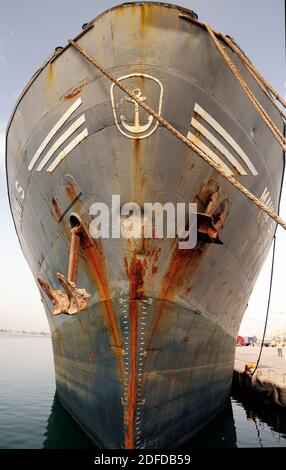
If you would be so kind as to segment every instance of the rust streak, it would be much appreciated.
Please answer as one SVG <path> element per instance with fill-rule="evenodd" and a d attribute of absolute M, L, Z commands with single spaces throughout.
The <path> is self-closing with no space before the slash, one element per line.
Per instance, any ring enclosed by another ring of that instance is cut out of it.
<path fill-rule="evenodd" d="M 128 390 L 128 405 L 125 414 L 125 421 L 127 425 L 127 431 L 125 441 L 125 448 L 131 449 L 134 448 L 134 429 L 135 419 L 136 397 L 137 390 L 136 385 L 137 363 L 137 340 L 138 318 L 138 301 L 142 296 L 144 292 L 144 277 L 146 269 L 146 260 L 143 261 L 137 258 L 134 253 L 129 267 L 127 258 L 124 259 L 126 270 L 129 281 L 129 304 L 130 326 L 130 372 Z"/>
<path fill-rule="evenodd" d="M 133 195 L 134 199 L 139 205 L 143 203 L 143 192 L 146 180 L 146 177 L 144 173 L 144 169 L 142 166 L 143 161 L 142 156 L 143 158 L 142 151 L 142 144 L 140 139 L 134 139 L 133 142 Z"/>
<path fill-rule="evenodd" d="M 153 275 L 157 273 L 158 269 L 158 267 L 154 265 L 152 267 L 152 273 Z"/>
<path fill-rule="evenodd" d="M 177 242 L 173 250 L 168 269 L 163 279 L 159 293 L 159 299 L 161 299 L 158 305 L 148 345 L 148 349 L 150 348 L 159 326 L 166 301 L 171 301 L 174 296 L 182 286 L 185 280 L 190 281 L 199 265 L 200 262 L 209 245 L 208 246 L 202 242 L 198 243 L 195 249 L 191 250 L 182 250 L 177 247 Z"/>
<path fill-rule="evenodd" d="M 55 198 L 52 198 L 52 203 L 55 210 L 56 216 L 57 214 L 58 219 L 61 219 L 62 215 L 62 214 L 57 201 Z"/>
<path fill-rule="evenodd" d="M 70 182 L 66 187 L 66 192 L 68 196 L 72 201 L 76 199 L 77 198 L 77 194 L 72 184 Z"/>
<path fill-rule="evenodd" d="M 142 34 L 144 34 L 145 30 L 145 5 L 141 5 L 140 12 L 140 25 Z"/>
<path fill-rule="evenodd" d="M 91 274 L 98 288 L 102 301 L 103 299 L 104 310 L 106 317 L 106 322 L 112 348 L 117 357 L 120 381 L 123 382 L 124 378 L 124 365 L 122 353 L 122 344 L 119 329 L 117 323 L 116 317 L 114 313 L 109 290 L 105 275 L 106 270 L 105 266 L 103 249 L 99 240 L 95 242 L 90 238 L 86 230 L 83 230 L 81 234 L 81 246 L 84 256 L 84 258 L 89 268 Z M 78 197 L 75 189 L 70 182 L 66 187 L 66 191 L 69 198 L 73 201 Z M 80 211 L 81 202 L 78 199 L 78 210 Z"/>
<path fill-rule="evenodd" d="M 82 90 L 85 85 L 86 84 L 82 84 L 78 86 L 72 90 L 62 98 L 65 100 L 68 100 L 73 98 L 79 94 Z"/>
<path fill-rule="evenodd" d="M 123 381 L 124 377 L 124 365 L 122 353 L 122 344 L 119 329 L 117 323 L 116 317 L 114 313 L 109 290 L 105 276 L 105 265 L 103 257 L 103 251 L 98 239 L 95 244 L 89 239 L 84 237 L 81 245 L 84 253 L 85 259 L 92 275 L 99 289 L 101 297 L 102 298 L 106 315 L 108 327 L 112 340 L 112 345 L 117 357 L 119 369 L 120 380 Z"/>
<path fill-rule="evenodd" d="M 94 351 L 93 350 L 90 354 L 90 362 L 95 363 L 96 361 L 96 352 Z"/>
<path fill-rule="evenodd" d="M 46 79 L 46 87 L 48 93 L 54 86 L 55 82 L 55 77 L 54 64 L 49 64 L 47 68 Z"/>

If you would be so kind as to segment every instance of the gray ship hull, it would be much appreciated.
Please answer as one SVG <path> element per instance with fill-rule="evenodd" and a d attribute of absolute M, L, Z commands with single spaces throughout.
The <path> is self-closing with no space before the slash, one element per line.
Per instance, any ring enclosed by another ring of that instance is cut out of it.
<path fill-rule="evenodd" d="M 77 217 L 87 228 L 93 219 L 89 209 L 94 202 L 103 202 L 110 206 L 112 195 L 120 195 L 122 204 L 132 200 L 141 206 L 146 202 L 196 202 L 200 213 L 205 213 L 214 193 L 218 196 L 212 213 L 218 221 L 225 214 L 219 237 L 223 244 L 208 243 L 200 236 L 193 250 L 179 250 L 175 239 L 93 239 L 80 250 L 77 285 L 92 294 L 87 308 L 73 316 L 52 314 L 52 305 L 48 297 L 40 291 L 52 334 L 58 396 L 66 408 L 99 445 L 106 448 L 170 448 L 182 443 L 214 417 L 227 401 L 232 377 L 236 334 L 256 280 L 270 247 L 276 226 L 217 173 L 163 128 L 140 112 L 140 121 L 134 126 L 134 106 L 103 76 L 69 46 L 51 57 L 35 75 L 22 94 L 13 113 L 7 132 L 7 172 L 10 203 L 20 243 L 35 278 L 41 277 L 57 290 L 61 288 L 55 273 L 67 273 L 69 259 L 71 216 Z M 279 202 L 284 164 L 282 151 L 222 59 L 203 26 L 193 19 L 192 13 L 173 5 L 153 4 L 125 4 L 96 17 L 77 39 L 78 43 L 131 89 L 139 89 L 142 97 L 175 127 L 218 161 L 254 193 L 277 211 Z M 229 52 L 246 80 L 282 132 L 283 128 L 280 116 L 235 56 Z"/>

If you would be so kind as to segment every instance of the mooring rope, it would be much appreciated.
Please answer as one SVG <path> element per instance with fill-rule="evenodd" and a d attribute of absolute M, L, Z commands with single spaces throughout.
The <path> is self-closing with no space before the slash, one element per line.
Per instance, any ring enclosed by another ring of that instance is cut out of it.
<path fill-rule="evenodd" d="M 202 151 L 192 142 L 182 134 L 144 102 L 140 100 L 136 94 L 131 91 L 120 82 L 93 58 L 86 53 L 76 42 L 70 39 L 69 44 L 75 48 L 83 57 L 94 66 L 120 89 L 129 96 L 148 113 L 154 117 L 160 124 L 168 130 L 179 140 L 194 152 L 214 169 L 232 185 L 237 189 L 247 198 L 251 201 L 261 210 L 286 230 L 286 222 L 278 214 L 265 204 L 232 176 L 226 173 L 221 167 L 221 166 L 211 159 L 207 154 Z"/>
<path fill-rule="evenodd" d="M 249 72 L 267 97 L 280 114 L 285 123 L 286 121 L 286 116 L 281 109 L 275 100 L 275 99 L 279 101 L 286 108 L 286 103 L 283 99 L 278 93 L 266 80 L 258 71 L 250 60 L 241 50 L 236 44 L 233 39 L 230 38 L 222 33 L 217 33 L 217 35 L 223 39 L 237 56 L 239 57 Z"/>
<path fill-rule="evenodd" d="M 272 133 L 275 138 L 281 146 L 284 152 L 286 151 L 286 139 L 281 131 L 277 127 L 257 99 L 243 78 L 236 66 L 231 59 L 227 53 L 225 47 L 221 43 L 214 32 L 208 24 L 204 24 L 215 45 L 220 53 L 224 59 L 230 70 L 239 82 L 242 88 L 245 92 L 247 96 L 258 112 L 261 117 Z"/>
<path fill-rule="evenodd" d="M 230 38 L 222 33 L 217 33 L 217 35 L 221 37 L 241 59 L 244 63 L 248 65 L 257 77 L 265 86 L 271 93 L 281 104 L 285 109 L 286 107 L 286 100 L 282 97 L 279 94 L 269 82 L 262 75 L 257 69 L 247 55 L 242 51 L 233 38 Z"/>
<path fill-rule="evenodd" d="M 266 334 L 267 327 L 270 308 L 271 299 L 272 295 L 272 291 L 273 277 L 275 261 L 276 245 L 276 235 L 275 235 L 273 240 L 273 244 L 272 261 L 270 278 L 269 289 L 267 306 L 265 322 L 262 340 L 261 343 L 259 354 L 256 364 L 255 368 L 251 374 L 251 376 L 253 376 L 257 369 L 259 365 L 263 349 L 264 342 Z"/>

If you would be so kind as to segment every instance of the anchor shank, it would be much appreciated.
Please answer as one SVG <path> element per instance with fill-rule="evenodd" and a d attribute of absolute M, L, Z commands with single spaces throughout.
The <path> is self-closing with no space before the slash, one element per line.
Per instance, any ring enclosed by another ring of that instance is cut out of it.
<path fill-rule="evenodd" d="M 70 253 L 69 258 L 68 277 L 68 281 L 73 283 L 76 285 L 77 280 L 78 264 L 80 246 L 80 242 L 79 227 L 74 227 L 71 231 L 71 236 Z"/>

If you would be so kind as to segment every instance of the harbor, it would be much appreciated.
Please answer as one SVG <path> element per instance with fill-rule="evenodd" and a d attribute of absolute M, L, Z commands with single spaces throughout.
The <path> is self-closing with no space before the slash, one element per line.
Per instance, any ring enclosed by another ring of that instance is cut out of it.
<path fill-rule="evenodd" d="M 277 26 L 285 4 L 275 5 L 275 22 L 257 0 L 231 8 L 226 0 L 184 0 L 181 5 L 158 1 L 98 2 L 87 1 L 83 9 L 73 0 L 64 22 L 47 29 L 44 25 L 56 22 L 52 8 L 26 15 L 30 38 L 21 17 L 15 20 L 7 6 L 6 14 L 15 29 L 2 52 L 10 64 L 27 39 L 24 67 L 14 83 L 5 70 L 5 92 L 10 99 L 1 118 L 7 129 L 0 134 L 3 162 L 2 171 L 5 229 L 0 235 L 2 267 L 0 341 L 1 382 L 0 387 L 0 449 L 78 448 L 127 451 L 187 450 L 199 448 L 286 447 L 286 291 L 284 287 L 286 230 L 285 203 L 286 100 L 281 82 L 281 27 Z M 261 57 L 265 36 L 265 21 L 269 26 L 269 39 L 278 56 Z M 1 45 L 7 31 L 0 22 L 0 68 L 3 61 Z M 66 0 L 57 9 L 66 15 Z M 39 32 L 33 29 L 40 21 L 44 24 Z"/>
<path fill-rule="evenodd" d="M 55 394 L 55 385 L 52 356 L 52 345 L 49 337 L 39 337 L 2 334 L 0 338 L 0 367 L 5 379 L 1 381 L 0 424 L 0 449 L 66 449 L 97 450 L 95 444 L 77 424 L 62 406 Z M 226 406 L 218 416 L 180 449 L 173 450 L 182 453 L 197 449 L 230 449 L 237 448 L 286 447 L 286 411 L 280 407 L 264 405 L 251 394 L 239 389 L 232 391 Z M 35 359 L 35 348 L 39 352 Z M 84 458 L 83 452 L 79 454 Z"/>
<path fill-rule="evenodd" d="M 245 347 L 237 347 L 236 350 L 234 370 L 233 381 L 234 388 L 240 388 L 245 391 L 251 393 L 256 393 L 258 399 L 266 406 L 270 404 L 274 404 L 282 408 L 286 408 L 286 355 L 285 347 L 280 357 L 277 346 L 263 347 L 260 361 L 257 368 L 256 367 L 260 346 L 247 346 Z"/>

